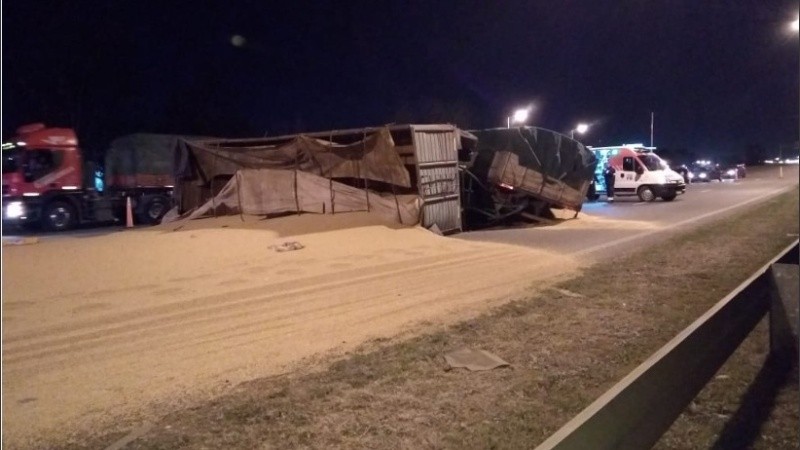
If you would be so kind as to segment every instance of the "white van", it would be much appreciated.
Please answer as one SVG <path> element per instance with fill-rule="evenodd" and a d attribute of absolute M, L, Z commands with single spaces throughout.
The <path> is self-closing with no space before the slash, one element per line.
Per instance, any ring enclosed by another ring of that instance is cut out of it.
<path fill-rule="evenodd" d="M 602 174 L 608 162 L 615 170 L 614 196 L 638 196 L 641 201 L 648 202 L 652 201 L 659 197 L 666 201 L 672 201 L 680 194 L 684 194 L 686 187 L 684 179 L 681 175 L 674 171 L 654 152 L 652 147 L 645 147 L 640 144 L 623 144 L 622 146 L 604 147 L 590 147 L 599 161 L 596 170 L 597 192 L 606 192 L 605 182 Z"/>

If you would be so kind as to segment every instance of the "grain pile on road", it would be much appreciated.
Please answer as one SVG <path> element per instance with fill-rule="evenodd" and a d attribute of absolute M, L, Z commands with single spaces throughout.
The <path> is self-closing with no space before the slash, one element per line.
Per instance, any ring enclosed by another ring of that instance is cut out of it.
<path fill-rule="evenodd" d="M 514 246 L 469 242 L 438 236 L 420 228 L 398 228 L 364 212 L 332 216 L 300 215 L 267 220 L 233 217 L 192 221 L 176 232 L 174 224 L 95 237 L 50 239 L 34 245 L 5 247 L 3 267 L 3 444 L 16 447 L 64 435 L 66 429 L 78 433 L 130 423 L 218 394 L 244 380 L 280 373 L 314 355 L 345 353 L 369 339 L 396 335 L 432 324 L 449 323 L 475 315 L 501 303 L 535 283 L 550 284 L 579 267 L 569 258 Z M 279 252 L 274 249 L 292 242 L 301 244 L 295 250 Z"/>
<path fill-rule="evenodd" d="M 664 224 L 660 224 L 652 221 L 648 221 L 625 219 L 617 219 L 596 215 L 589 214 L 582 212 L 575 216 L 574 212 L 568 210 L 558 209 L 551 210 L 559 227 L 541 227 L 541 229 L 548 230 L 590 229 L 617 230 L 655 230 L 665 228 Z"/>

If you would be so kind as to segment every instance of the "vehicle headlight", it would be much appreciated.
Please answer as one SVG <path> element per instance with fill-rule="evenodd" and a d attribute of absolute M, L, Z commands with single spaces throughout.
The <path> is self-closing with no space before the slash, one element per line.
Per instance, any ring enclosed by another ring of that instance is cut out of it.
<path fill-rule="evenodd" d="M 25 214 L 25 209 L 23 203 L 20 201 L 14 201 L 9 203 L 8 203 L 5 209 L 5 214 L 6 218 L 13 219 L 19 218 Z"/>
<path fill-rule="evenodd" d="M 690 172 L 688 172 L 688 177 L 689 179 L 693 179 L 695 177 L 694 173 Z"/>
<path fill-rule="evenodd" d="M 703 179 L 707 177 L 707 174 L 705 173 L 701 173 L 698 175 L 700 176 L 698 177 Z"/>
<path fill-rule="evenodd" d="M 731 176 L 735 176 L 736 175 L 736 171 L 732 169 L 731 169 L 727 171 L 727 175 Z"/>

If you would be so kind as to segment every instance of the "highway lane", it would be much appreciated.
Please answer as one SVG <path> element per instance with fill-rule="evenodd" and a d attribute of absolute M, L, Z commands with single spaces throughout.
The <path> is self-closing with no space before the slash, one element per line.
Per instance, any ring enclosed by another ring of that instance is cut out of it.
<path fill-rule="evenodd" d="M 766 167 L 751 168 L 747 178 L 735 182 L 731 181 L 689 184 L 685 193 L 672 202 L 657 201 L 648 203 L 640 202 L 636 197 L 622 198 L 612 204 L 602 201 L 584 204 L 582 215 L 577 219 L 565 220 L 553 225 L 484 230 L 458 234 L 459 239 L 505 243 L 543 249 L 584 258 L 597 259 L 637 249 L 675 234 L 712 221 L 723 219 L 749 205 L 753 206 L 783 192 L 798 188 L 798 166 L 784 166 L 784 178 L 779 178 L 777 167 Z M 786 233 L 786 230 L 776 230 L 776 233 Z"/>
<path fill-rule="evenodd" d="M 477 314 L 515 297 L 532 283 L 546 283 L 574 272 L 576 261 L 522 248 L 485 246 L 459 239 L 507 240 L 532 247 L 586 254 L 590 257 L 639 244 L 667 229 L 672 217 L 688 226 L 729 213 L 749 201 L 754 204 L 781 189 L 796 188 L 797 172 L 781 181 L 753 176 L 739 185 L 695 185 L 688 195 L 672 203 L 639 204 L 632 200 L 613 205 L 587 204 L 588 217 L 548 227 L 485 231 L 441 239 L 419 230 L 339 230 L 339 234 L 312 233 L 304 237 L 305 251 L 278 253 L 267 250 L 269 242 L 232 229 L 223 240 L 217 230 L 198 231 L 196 241 L 190 232 L 149 240 L 148 233 L 122 233 L 109 239 L 87 239 L 85 248 L 65 242 L 7 250 L 4 266 L 4 438 L 21 441 L 49 430 L 104 430 L 103 426 L 115 427 L 134 414 L 148 414 L 147 405 L 174 406 L 170 398 L 185 402 L 250 379 L 275 374 L 329 351 L 346 352 L 374 337 L 404 335 L 416 329 L 413 324 L 446 324 Z M 64 264 L 62 256 L 77 255 L 75 264 Z M 150 243 L 163 251 L 157 258 L 151 251 Z M 76 236 L 89 236 L 98 231 L 81 230 Z"/>
<path fill-rule="evenodd" d="M 87 226 L 64 232 L 50 232 L 27 230 L 23 230 L 15 228 L 4 228 L 2 235 L 3 243 L 9 244 L 69 238 L 88 238 L 120 232 L 127 230 L 124 226 L 118 225 L 106 225 L 96 226 Z M 145 226 L 138 226 L 135 228 L 142 228 Z"/>
<path fill-rule="evenodd" d="M 741 206 L 762 200 L 798 183 L 798 166 L 784 166 L 784 178 L 778 178 L 778 168 L 774 166 L 751 167 L 747 178 L 736 182 L 727 181 L 689 184 L 686 193 L 672 202 L 657 201 L 650 203 L 642 203 L 635 197 L 618 197 L 618 201 L 611 205 L 603 201 L 584 204 L 583 212 L 594 218 L 608 219 L 604 221 L 576 220 L 586 222 L 580 225 L 566 221 L 552 226 L 494 229 L 470 232 L 454 236 L 459 239 L 507 243 L 575 254 L 591 254 L 597 246 L 609 247 L 607 243 L 626 239 L 618 244 L 617 250 L 637 247 L 628 244 L 632 235 L 652 235 L 655 230 L 661 235 L 688 226 L 695 226 L 701 223 L 720 218 Z M 107 226 L 91 226 L 63 233 L 29 232 L 10 229 L 3 229 L 3 241 L 13 241 L 22 237 L 34 237 L 40 240 L 74 237 L 85 238 L 125 231 L 125 227 L 121 225 Z M 145 229 L 149 226 L 136 226 Z"/>

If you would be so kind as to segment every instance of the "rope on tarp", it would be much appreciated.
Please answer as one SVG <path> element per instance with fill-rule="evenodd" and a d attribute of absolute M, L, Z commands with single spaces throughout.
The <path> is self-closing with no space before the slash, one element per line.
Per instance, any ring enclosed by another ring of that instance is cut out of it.
<path fill-rule="evenodd" d="M 241 172 L 237 170 L 234 176 L 236 179 L 237 193 L 237 197 L 241 221 L 245 223 L 243 208 L 241 198 L 241 190 L 240 179 L 242 175 Z"/>
<path fill-rule="evenodd" d="M 294 189 L 294 194 L 296 207 L 297 215 L 301 214 L 299 203 L 298 186 L 298 173 L 297 175 L 298 167 L 298 156 L 297 156 L 299 152 L 295 152 L 294 181 L 293 179 Z"/>
<path fill-rule="evenodd" d="M 363 129 L 362 146 L 362 156 L 359 162 L 359 167 L 364 183 L 364 190 L 366 195 L 367 213 L 371 211 L 369 194 L 368 183 L 368 178 L 364 172 L 364 160 L 366 152 L 366 144 L 367 128 Z"/>
<path fill-rule="evenodd" d="M 217 151 L 214 152 L 214 156 L 212 166 L 212 177 L 210 181 L 210 186 L 212 205 L 213 214 L 215 218 L 217 217 L 216 204 L 216 196 L 214 192 L 214 181 L 216 177 L 216 169 L 217 157 L 219 149 L 219 145 L 217 142 L 216 147 Z"/>
<path fill-rule="evenodd" d="M 396 192 L 396 188 L 394 184 L 392 184 L 392 193 L 394 197 L 395 202 L 398 216 L 398 220 L 400 224 L 403 224 L 402 216 Z"/>
<path fill-rule="evenodd" d="M 333 187 L 332 173 L 328 176 L 329 182 L 329 188 L 330 198 L 331 210 L 331 214 L 335 214 L 335 191 Z M 329 145 L 332 150 L 333 147 L 333 142 L 332 138 L 333 134 L 332 130 L 329 135 Z"/>

